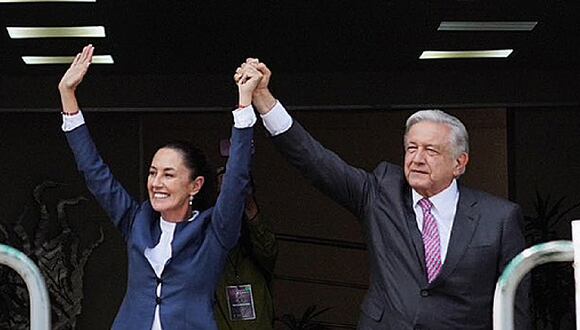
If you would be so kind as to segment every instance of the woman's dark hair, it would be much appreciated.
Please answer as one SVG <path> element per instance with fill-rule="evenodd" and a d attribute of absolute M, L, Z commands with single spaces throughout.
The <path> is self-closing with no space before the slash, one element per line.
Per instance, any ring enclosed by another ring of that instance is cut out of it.
<path fill-rule="evenodd" d="M 205 180 L 201 189 L 193 200 L 192 209 L 202 211 L 214 205 L 216 197 L 216 179 L 215 170 L 203 152 L 197 147 L 187 141 L 175 140 L 167 143 L 158 149 L 167 148 L 177 151 L 182 155 L 185 166 L 191 171 L 191 180 L 193 180 L 199 176 L 203 176 Z"/>

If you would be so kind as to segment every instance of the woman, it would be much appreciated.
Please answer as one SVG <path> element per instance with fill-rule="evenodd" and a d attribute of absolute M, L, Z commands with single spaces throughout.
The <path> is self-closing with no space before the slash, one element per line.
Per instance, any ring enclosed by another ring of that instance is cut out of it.
<path fill-rule="evenodd" d="M 86 73 L 91 62 L 93 51 L 92 45 L 88 45 L 75 58 L 59 85 L 63 111 L 63 129 L 70 147 L 74 154 L 79 171 L 83 173 L 87 186 L 121 232 L 126 242 L 129 262 L 127 291 L 112 328 L 121 329 L 217 329 L 212 309 L 214 291 L 221 274 L 228 252 L 237 242 L 248 187 L 251 155 L 250 149 L 253 132 L 252 127 L 256 120 L 251 104 L 252 93 L 262 77 L 258 71 L 246 71 L 241 79 L 237 79 L 241 107 L 233 112 L 235 125 L 232 131 L 232 154 L 227 164 L 228 170 L 220 193 L 214 207 L 205 207 L 211 199 L 212 186 L 208 184 L 211 172 L 202 153 L 181 142 L 168 144 L 157 151 L 151 163 L 147 184 L 149 200 L 142 203 L 135 201 L 115 179 L 99 155 L 86 127 L 75 96 L 75 91 Z"/>

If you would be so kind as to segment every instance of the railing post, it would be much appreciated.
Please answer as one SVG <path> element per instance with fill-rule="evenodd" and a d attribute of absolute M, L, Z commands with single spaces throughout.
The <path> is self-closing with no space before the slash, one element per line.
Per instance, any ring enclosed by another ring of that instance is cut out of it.
<path fill-rule="evenodd" d="M 0 263 L 8 266 L 15 270 L 23 279 L 26 284 L 29 293 L 30 301 L 30 330 L 49 330 L 51 327 L 50 302 L 48 294 L 43 277 L 38 268 L 25 254 L 7 245 L 0 244 Z"/>
<path fill-rule="evenodd" d="M 574 268 L 575 290 L 576 319 L 576 330 L 580 329 L 580 267 L 580 220 L 572 221 L 572 237 L 574 249 L 574 262 L 573 264 Z"/>

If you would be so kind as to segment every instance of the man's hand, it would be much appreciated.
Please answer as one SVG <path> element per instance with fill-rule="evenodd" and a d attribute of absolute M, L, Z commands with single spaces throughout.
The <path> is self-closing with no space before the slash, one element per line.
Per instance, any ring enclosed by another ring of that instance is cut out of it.
<path fill-rule="evenodd" d="M 255 69 L 262 74 L 262 78 L 260 82 L 256 88 L 255 88 L 252 96 L 252 100 L 255 108 L 259 113 L 263 115 L 269 112 L 276 104 L 276 100 L 269 90 L 269 82 L 272 74 L 268 67 L 263 63 L 259 62 L 258 58 L 247 58 L 245 63 L 242 64 L 239 69 L 242 70 L 246 67 L 251 67 Z M 238 76 L 238 71 L 236 73 Z M 233 77 L 236 79 L 236 76 Z"/>
<path fill-rule="evenodd" d="M 263 76 L 262 79 L 257 87 L 254 92 L 254 97 L 258 96 L 262 93 L 269 93 L 268 87 L 271 75 L 271 72 L 264 63 L 259 62 L 258 58 L 247 58 L 245 63 L 251 65 L 261 72 Z"/>
<path fill-rule="evenodd" d="M 74 92 L 79 84 L 81 83 L 91 63 L 94 49 L 93 45 L 88 45 L 83 48 L 82 53 L 77 54 L 71 65 L 62 78 L 60 82 L 58 87 L 61 93 L 66 92 Z"/>

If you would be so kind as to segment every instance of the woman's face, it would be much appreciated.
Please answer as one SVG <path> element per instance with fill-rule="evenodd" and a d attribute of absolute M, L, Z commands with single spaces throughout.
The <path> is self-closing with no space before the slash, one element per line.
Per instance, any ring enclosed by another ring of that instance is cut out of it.
<path fill-rule="evenodd" d="M 162 217 L 168 221 L 181 221 L 186 219 L 189 215 L 189 201 L 192 196 L 197 193 L 200 187 L 196 187 L 195 181 L 191 179 L 191 170 L 185 166 L 182 155 L 179 151 L 169 148 L 161 148 L 156 153 L 150 166 L 147 184 L 148 192 L 150 201 L 154 210 L 161 213 Z"/>

